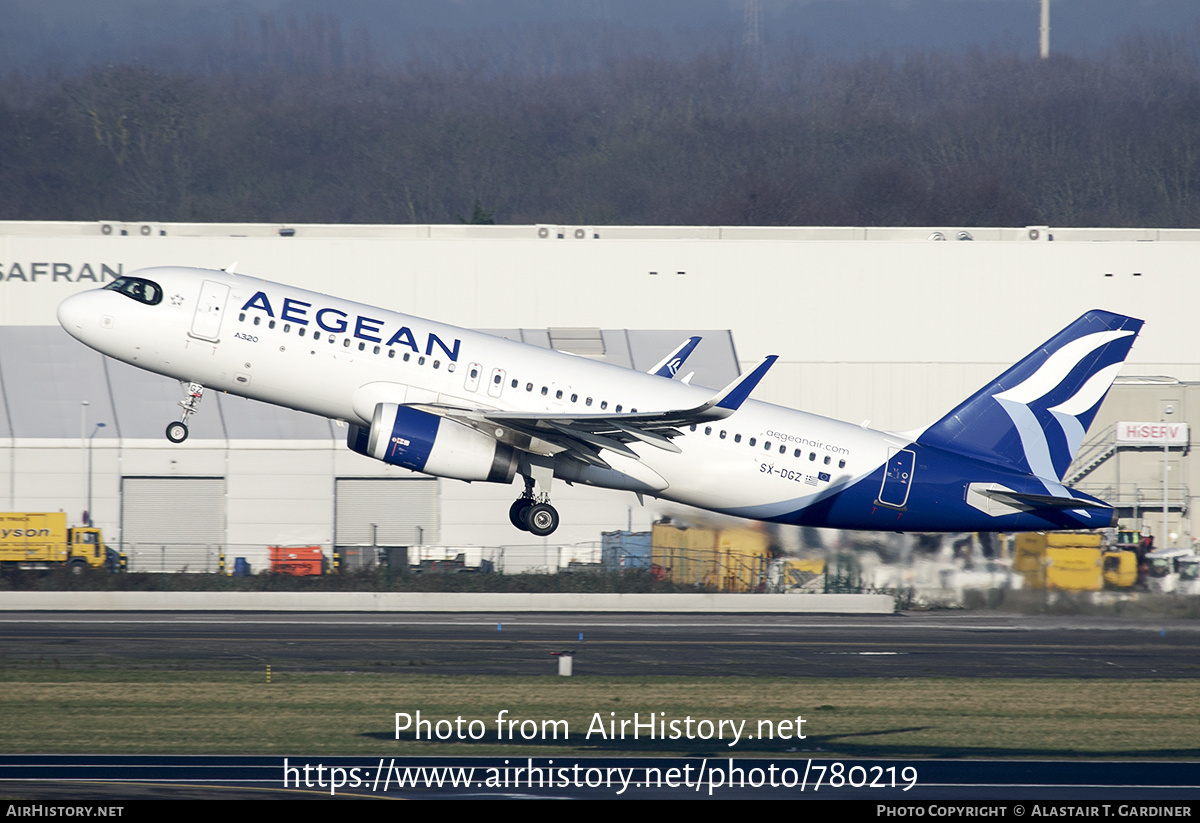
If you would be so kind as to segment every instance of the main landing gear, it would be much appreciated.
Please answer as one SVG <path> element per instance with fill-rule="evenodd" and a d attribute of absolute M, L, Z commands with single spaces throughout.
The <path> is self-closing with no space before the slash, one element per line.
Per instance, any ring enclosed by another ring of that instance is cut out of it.
<path fill-rule="evenodd" d="M 525 480 L 525 492 L 511 506 L 509 512 L 510 522 L 517 528 L 537 536 L 547 536 L 556 530 L 560 522 L 558 512 L 549 502 L 549 495 L 545 492 L 534 494 L 535 479 L 527 476 Z"/>
<path fill-rule="evenodd" d="M 185 400 L 178 403 L 183 409 L 182 420 L 169 423 L 165 432 L 168 440 L 173 443 L 181 443 L 186 440 L 189 434 L 187 420 L 198 411 L 198 406 L 202 399 L 204 389 L 202 385 L 194 382 L 186 384 L 185 393 Z"/>

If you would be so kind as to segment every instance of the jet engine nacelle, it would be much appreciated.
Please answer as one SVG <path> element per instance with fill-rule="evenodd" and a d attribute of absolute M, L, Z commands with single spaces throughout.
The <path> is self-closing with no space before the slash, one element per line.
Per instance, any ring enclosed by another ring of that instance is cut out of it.
<path fill-rule="evenodd" d="M 352 451 L 389 463 L 432 475 L 471 481 L 512 483 L 518 464 L 517 452 L 510 446 L 503 444 L 476 430 L 451 420 L 394 403 L 378 403 L 375 408 L 370 428 L 351 424 L 346 443 Z"/>

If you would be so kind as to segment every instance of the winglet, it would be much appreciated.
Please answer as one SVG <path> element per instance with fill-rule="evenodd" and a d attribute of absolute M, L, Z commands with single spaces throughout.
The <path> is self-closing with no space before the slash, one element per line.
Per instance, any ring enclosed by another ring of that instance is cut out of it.
<path fill-rule="evenodd" d="M 673 379 L 701 340 L 700 336 L 692 336 L 683 342 L 646 373 L 657 376 Z"/>
<path fill-rule="evenodd" d="M 739 377 L 696 411 L 721 410 L 717 417 L 725 417 L 737 410 L 749 396 L 778 358 L 777 355 L 770 355 L 763 359 L 755 368 Z"/>

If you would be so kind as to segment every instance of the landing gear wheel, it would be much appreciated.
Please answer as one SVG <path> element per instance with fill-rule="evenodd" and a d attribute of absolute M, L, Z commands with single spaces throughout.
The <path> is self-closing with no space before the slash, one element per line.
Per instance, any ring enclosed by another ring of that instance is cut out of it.
<path fill-rule="evenodd" d="M 517 528 L 524 531 L 529 531 L 528 527 L 525 522 L 525 516 L 529 508 L 534 505 L 534 500 L 527 498 L 518 498 L 510 507 L 509 514 L 510 522 Z"/>
<path fill-rule="evenodd" d="M 559 524 L 559 516 L 555 508 L 546 502 L 531 506 L 525 514 L 525 522 L 528 531 L 536 536 L 546 536 L 554 532 Z"/>
<path fill-rule="evenodd" d="M 180 443 L 186 440 L 189 434 L 188 426 L 182 422 L 176 421 L 169 424 L 166 428 L 166 436 L 169 441 L 173 443 Z"/>

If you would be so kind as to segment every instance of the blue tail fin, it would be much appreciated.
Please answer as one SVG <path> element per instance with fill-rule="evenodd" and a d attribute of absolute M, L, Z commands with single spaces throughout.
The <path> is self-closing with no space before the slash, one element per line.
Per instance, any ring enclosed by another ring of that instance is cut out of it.
<path fill-rule="evenodd" d="M 1141 320 L 1098 310 L 1089 311 L 926 430 L 917 438 L 919 444 L 948 450 L 1012 467 L 1051 481 L 1062 479 L 1142 326 Z"/>

